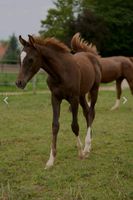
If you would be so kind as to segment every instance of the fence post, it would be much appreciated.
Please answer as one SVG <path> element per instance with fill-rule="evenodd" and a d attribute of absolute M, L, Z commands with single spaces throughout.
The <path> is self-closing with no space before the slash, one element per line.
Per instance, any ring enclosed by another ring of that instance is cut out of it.
<path fill-rule="evenodd" d="M 4 71 L 4 64 L 2 63 L 0 64 L 1 66 L 1 73 L 5 72 Z"/>
<path fill-rule="evenodd" d="M 33 95 L 34 94 L 36 94 L 36 88 L 37 76 L 35 75 L 32 80 Z"/>

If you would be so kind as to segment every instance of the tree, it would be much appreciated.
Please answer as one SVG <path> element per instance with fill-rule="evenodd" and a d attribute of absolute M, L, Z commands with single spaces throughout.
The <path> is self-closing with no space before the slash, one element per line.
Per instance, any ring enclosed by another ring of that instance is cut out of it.
<path fill-rule="evenodd" d="M 14 64 L 16 64 L 18 61 L 18 56 L 19 52 L 18 41 L 14 33 L 10 38 L 9 41 L 8 47 L 6 51 L 5 56 L 3 58 L 3 62 Z"/>
<path fill-rule="evenodd" d="M 97 6 L 97 12 L 101 13 L 101 15 L 103 15 L 108 25 L 111 35 L 110 34 L 110 39 L 107 43 L 110 48 L 108 51 L 111 55 L 115 54 L 116 55 L 125 55 L 130 56 L 128 55 L 133 55 L 133 52 L 132 48 L 133 44 L 133 38 L 131 33 L 133 30 L 133 11 L 132 13 L 133 7 L 133 1 L 129 0 L 126 1 L 120 0 L 111 1 L 107 7 L 107 1 L 101 0 L 104 2 L 104 6 L 101 7 L 101 8 Z M 99 0 L 97 0 L 97 5 L 99 2 Z M 106 5 L 105 3 L 106 1 Z"/>
<path fill-rule="evenodd" d="M 48 10 L 48 13 L 46 19 L 41 21 L 41 25 L 42 29 L 40 32 L 40 34 L 46 36 L 46 37 L 50 37 L 54 36 L 66 42 L 68 40 L 69 30 L 70 32 L 68 25 L 70 22 L 74 20 L 75 16 L 80 4 L 79 5 L 80 0 L 57 0 L 57 2 L 54 2 L 55 8 L 52 8 Z"/>
<path fill-rule="evenodd" d="M 83 38 L 87 40 L 88 40 L 88 42 L 93 44 L 96 45 L 97 48 L 100 52 L 103 47 L 104 49 L 105 44 L 104 44 L 106 36 L 107 38 L 108 36 L 108 30 L 104 21 L 103 17 L 98 16 L 93 12 L 92 11 L 87 9 L 83 9 L 81 13 L 78 15 L 77 19 L 70 24 L 69 23 L 70 28 L 76 32 L 80 32 Z"/>
<path fill-rule="evenodd" d="M 67 43 L 68 44 L 74 34 L 79 31 L 84 38 L 89 42 L 93 42 L 96 45 L 102 56 L 122 55 L 129 56 L 133 56 L 133 39 L 132 35 L 133 27 L 133 0 L 125 0 L 127 1 L 119 0 L 108 1 L 106 0 L 63 0 L 58 0 L 54 3 L 56 8 L 48 10 L 48 14 L 46 19 L 41 21 L 43 29 L 39 32 L 43 35 L 48 36 L 54 36 Z"/>
<path fill-rule="evenodd" d="M 108 55 L 106 56 L 113 55 L 125 55 L 130 56 L 128 55 L 133 55 L 133 47 L 132 49 L 133 43 L 133 38 L 131 32 L 132 34 L 133 28 L 133 11 L 132 13 L 133 7 L 133 1 L 131 0 L 125 0 L 127 1 L 119 0 L 108 1 L 104 0 L 94 0 L 96 1 L 88 0 L 83 0 L 81 5 L 85 8 L 92 9 L 95 14 L 96 15 L 101 17 L 104 19 L 106 26 L 108 30 L 108 37 L 105 37 L 105 40 L 104 45 L 105 43 L 104 49 L 101 49 L 103 55 Z"/>

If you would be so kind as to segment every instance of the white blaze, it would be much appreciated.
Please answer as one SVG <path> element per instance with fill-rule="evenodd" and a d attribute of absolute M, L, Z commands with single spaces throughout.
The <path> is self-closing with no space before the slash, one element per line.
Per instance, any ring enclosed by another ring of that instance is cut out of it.
<path fill-rule="evenodd" d="M 22 64 L 25 57 L 26 57 L 27 53 L 24 51 L 23 50 L 20 56 L 21 61 L 21 65 Z"/>

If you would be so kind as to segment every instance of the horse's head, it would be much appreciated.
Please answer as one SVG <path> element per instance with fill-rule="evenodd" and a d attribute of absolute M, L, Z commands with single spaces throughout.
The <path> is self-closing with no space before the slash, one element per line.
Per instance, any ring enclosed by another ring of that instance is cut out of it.
<path fill-rule="evenodd" d="M 29 35 L 29 41 L 24 40 L 21 36 L 19 36 L 19 40 L 20 42 L 23 46 L 23 48 L 20 55 L 20 68 L 18 76 L 16 83 L 16 85 L 20 88 L 24 89 L 29 80 L 38 72 L 40 68 L 42 63 L 42 59 L 41 56 L 35 47 L 34 42 L 35 42 L 33 37 Z"/>

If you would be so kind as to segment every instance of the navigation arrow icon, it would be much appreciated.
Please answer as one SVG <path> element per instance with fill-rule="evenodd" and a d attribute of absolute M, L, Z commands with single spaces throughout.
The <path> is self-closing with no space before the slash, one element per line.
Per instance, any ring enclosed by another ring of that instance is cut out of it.
<path fill-rule="evenodd" d="M 124 105 L 127 101 L 127 98 L 125 97 L 123 97 L 123 101 L 124 99 L 123 103 Z"/>
<path fill-rule="evenodd" d="M 8 97 L 5 97 L 3 101 L 8 105 L 8 100 L 7 102 Z"/>

